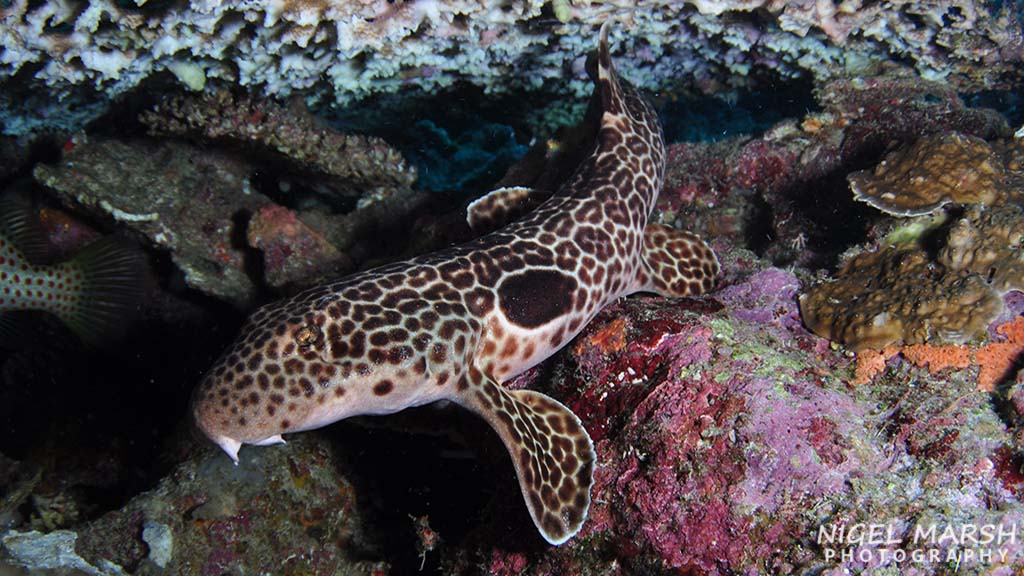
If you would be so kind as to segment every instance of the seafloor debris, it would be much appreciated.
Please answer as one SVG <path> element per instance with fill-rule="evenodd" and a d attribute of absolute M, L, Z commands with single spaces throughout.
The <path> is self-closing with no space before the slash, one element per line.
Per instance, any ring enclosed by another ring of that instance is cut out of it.
<path fill-rule="evenodd" d="M 982 139 L 954 132 L 921 137 L 913 145 L 897 149 L 888 155 L 871 170 L 858 171 L 849 175 L 848 179 L 856 200 L 862 201 L 886 213 L 898 216 L 915 216 L 928 214 L 948 203 L 972 204 L 979 203 L 990 205 L 1003 199 L 1001 186 L 1004 175 L 1003 163 L 995 156 L 995 151 Z"/>
<path fill-rule="evenodd" d="M 389 574 L 387 562 L 371 560 L 377 555 L 366 537 L 352 483 L 331 464 L 332 452 L 326 443 L 308 443 L 313 438 L 299 438 L 290 444 L 298 449 L 270 450 L 254 455 L 238 468 L 214 452 L 199 450 L 200 456 L 174 469 L 157 486 L 133 499 L 119 510 L 74 528 L 45 534 L 32 530 L 11 530 L 0 536 L 0 553 L 30 570 L 78 568 L 82 573 L 112 575 L 152 570 L 151 562 L 174 574 L 222 574 L 236 569 L 252 573 Z"/>
<path fill-rule="evenodd" d="M 391 194 L 396 189 L 409 188 L 416 179 L 416 171 L 398 152 L 381 139 L 367 136 L 339 133 L 312 116 L 300 102 L 294 102 L 288 107 L 280 106 L 269 99 L 257 100 L 251 97 L 235 97 L 225 89 L 196 96 L 181 95 L 168 99 L 151 111 L 144 113 L 140 118 L 154 134 L 175 134 L 238 142 L 274 151 L 303 170 L 330 176 L 339 193 L 371 199 Z"/>

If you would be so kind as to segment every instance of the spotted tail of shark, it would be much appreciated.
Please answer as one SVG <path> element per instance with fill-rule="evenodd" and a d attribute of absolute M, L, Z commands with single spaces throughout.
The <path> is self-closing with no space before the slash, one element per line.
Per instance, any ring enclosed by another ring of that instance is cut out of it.
<path fill-rule="evenodd" d="M 452 401 L 480 415 L 493 427 L 510 453 L 527 508 L 541 535 L 551 544 L 561 544 L 580 531 L 589 509 L 596 456 L 592 441 L 580 420 L 561 402 L 534 390 L 509 390 L 501 384 L 552 355 L 570 341 L 605 306 L 627 294 L 644 291 L 675 297 L 697 295 L 712 289 L 719 266 L 713 251 L 695 235 L 647 222 L 663 182 L 665 151 L 660 124 L 653 109 L 630 84 L 619 80 L 608 50 L 608 24 L 601 27 L 594 87 L 600 114 L 593 150 L 558 189 L 524 217 L 466 244 L 348 276 L 261 308 L 246 321 L 237 340 L 208 373 L 193 394 L 192 412 L 198 427 L 237 463 L 241 444 L 266 445 L 283 442 L 282 434 L 314 429 L 351 416 L 389 413 L 441 400 Z M 535 193 L 524 188 L 499 188 L 470 207 L 470 221 L 497 217 Z"/>

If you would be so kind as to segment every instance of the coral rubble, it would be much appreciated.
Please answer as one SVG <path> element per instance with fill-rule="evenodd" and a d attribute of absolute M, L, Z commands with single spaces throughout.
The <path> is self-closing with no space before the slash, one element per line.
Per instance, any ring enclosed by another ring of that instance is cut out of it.
<path fill-rule="evenodd" d="M 43 534 L 37 531 L 9 531 L 0 538 L 0 551 L 12 561 L 33 571 L 48 569 L 78 569 L 83 573 L 109 576 L 140 573 L 219 574 L 234 570 L 288 574 L 311 573 L 384 574 L 390 568 L 386 562 L 371 560 L 376 551 L 366 538 L 351 482 L 331 465 L 331 449 L 322 443 L 309 445 L 299 438 L 299 451 L 267 451 L 236 467 L 211 451 L 176 468 L 157 486 L 133 499 L 122 509 L 70 530 L 64 529 Z"/>

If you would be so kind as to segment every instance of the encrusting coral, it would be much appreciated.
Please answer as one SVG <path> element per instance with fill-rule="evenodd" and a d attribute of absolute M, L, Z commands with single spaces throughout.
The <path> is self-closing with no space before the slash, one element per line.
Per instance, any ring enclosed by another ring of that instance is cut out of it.
<path fill-rule="evenodd" d="M 848 179 L 856 200 L 862 201 L 886 213 L 898 216 L 914 216 L 928 214 L 951 202 L 964 204 L 979 203 L 991 204 L 1000 198 L 1000 183 L 1004 175 L 1004 168 L 992 149 L 983 139 L 954 132 L 922 137 L 911 146 L 894 150 L 872 170 L 859 171 L 849 175 Z"/>
<path fill-rule="evenodd" d="M 979 390 L 993 392 L 1000 381 L 1010 375 L 1018 359 L 1024 352 L 1024 317 L 1019 317 L 998 326 L 995 331 L 1003 339 L 978 346 L 917 344 L 902 346 L 889 346 L 878 352 L 866 351 L 858 353 L 854 384 L 866 384 L 883 371 L 888 360 L 898 355 L 916 366 L 926 368 L 933 374 L 948 369 L 962 370 L 974 365 L 978 365 L 977 384 Z"/>
<path fill-rule="evenodd" d="M 813 332 L 829 339 L 841 342 L 852 350 L 879 349 L 898 343 L 916 344 L 938 339 L 961 343 L 982 332 L 1002 309 L 1002 302 L 998 294 L 978 275 L 964 275 L 931 263 L 924 251 L 890 248 L 863 253 L 846 262 L 834 279 L 821 283 L 801 295 L 799 302 L 803 320 Z"/>

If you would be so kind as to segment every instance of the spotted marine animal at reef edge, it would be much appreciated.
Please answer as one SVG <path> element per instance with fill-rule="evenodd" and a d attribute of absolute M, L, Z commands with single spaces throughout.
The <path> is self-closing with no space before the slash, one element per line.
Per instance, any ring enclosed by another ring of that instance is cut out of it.
<path fill-rule="evenodd" d="M 131 245 L 114 236 L 103 237 L 84 247 L 71 258 L 61 262 L 42 262 L 52 260 L 45 232 L 34 216 L 36 212 L 28 199 L 9 193 L 0 198 L 0 347 L 19 346 L 23 337 L 18 322 L 12 321 L 9 314 L 30 311 L 50 313 L 63 321 L 83 342 L 96 345 L 111 341 L 126 328 L 144 295 L 145 265 L 143 254 Z"/>
<path fill-rule="evenodd" d="M 450 400 L 482 416 L 496 431 L 511 455 L 529 513 L 544 539 L 561 544 L 578 532 L 587 516 L 596 457 L 591 439 L 578 418 L 564 404 L 533 390 L 508 390 L 500 384 L 547 358 L 568 343 L 600 309 L 624 295 L 643 290 L 669 296 L 697 295 L 712 289 L 719 266 L 713 251 L 695 235 L 647 222 L 662 185 L 665 153 L 660 125 L 654 111 L 632 86 L 618 79 L 608 49 L 608 24 L 600 32 L 595 85 L 600 122 L 592 151 L 553 195 L 520 220 L 466 244 L 359 273 L 259 309 L 245 324 L 239 339 L 213 368 L 194 393 L 193 413 L 198 426 L 236 461 L 241 444 L 267 445 L 283 442 L 280 434 L 314 429 L 351 416 L 388 413 L 441 400 Z M 521 188 L 499 188 L 469 207 L 471 222 L 480 210 L 501 211 L 524 193 Z"/>

